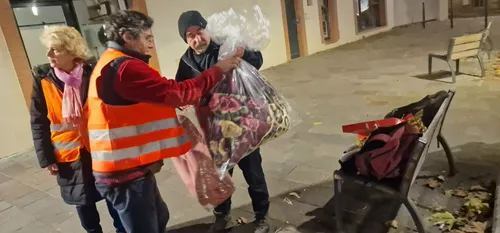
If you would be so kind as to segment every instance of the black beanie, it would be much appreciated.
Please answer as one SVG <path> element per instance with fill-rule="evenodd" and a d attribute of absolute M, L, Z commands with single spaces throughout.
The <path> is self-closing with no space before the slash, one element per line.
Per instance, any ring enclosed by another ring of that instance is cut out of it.
<path fill-rule="evenodd" d="M 178 25 L 179 33 L 181 37 L 186 42 L 187 42 L 186 37 L 186 32 L 189 27 L 194 26 L 198 26 L 202 28 L 206 28 L 207 24 L 207 22 L 203 17 L 198 11 L 189 11 L 182 13 L 180 17 L 179 16 Z"/>

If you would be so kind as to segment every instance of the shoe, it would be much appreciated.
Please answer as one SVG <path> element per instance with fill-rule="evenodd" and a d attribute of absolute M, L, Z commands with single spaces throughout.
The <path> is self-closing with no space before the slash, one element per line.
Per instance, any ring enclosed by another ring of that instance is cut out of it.
<path fill-rule="evenodd" d="M 217 233 L 224 232 L 228 224 L 231 220 L 231 217 L 228 215 L 216 215 L 215 218 L 214 222 L 210 228 L 208 232 L 211 233 Z"/>
<path fill-rule="evenodd" d="M 270 229 L 270 227 L 265 217 L 260 219 L 256 219 L 254 223 L 255 225 L 254 233 L 268 233 Z"/>

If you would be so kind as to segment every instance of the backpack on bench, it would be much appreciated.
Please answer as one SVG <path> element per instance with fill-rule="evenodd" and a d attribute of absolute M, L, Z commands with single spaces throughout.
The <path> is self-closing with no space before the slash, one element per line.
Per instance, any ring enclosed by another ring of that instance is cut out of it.
<path fill-rule="evenodd" d="M 372 176 L 379 180 L 389 178 L 396 178 L 400 176 L 403 171 L 401 165 L 406 164 L 410 153 L 421 134 L 420 130 L 415 126 L 411 125 L 406 122 L 404 122 L 397 125 L 390 127 L 381 128 L 374 130 L 366 140 L 359 152 L 355 156 L 354 161 L 359 174 L 368 176 Z"/>
<path fill-rule="evenodd" d="M 357 170 L 358 174 L 374 177 L 378 180 L 396 178 L 400 177 L 411 153 L 419 138 L 432 121 L 444 101 L 448 96 L 448 92 L 444 91 L 440 91 L 432 95 L 429 95 L 418 101 L 405 106 L 394 109 L 384 117 L 387 118 L 396 118 L 403 119 L 409 117 L 408 121 L 403 122 L 393 126 L 375 129 L 364 142 L 361 148 L 356 154 L 353 160 L 342 164 L 343 169 L 348 171 Z M 415 117 L 409 116 L 410 114 Z"/>

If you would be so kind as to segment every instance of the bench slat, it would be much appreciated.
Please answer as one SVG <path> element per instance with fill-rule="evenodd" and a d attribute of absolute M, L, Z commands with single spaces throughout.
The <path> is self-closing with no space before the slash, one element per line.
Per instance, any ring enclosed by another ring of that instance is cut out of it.
<path fill-rule="evenodd" d="M 455 53 L 470 50 L 475 49 L 479 49 L 481 43 L 479 42 L 481 41 L 477 41 L 477 42 L 468 43 L 454 46 L 452 51 Z"/>
<path fill-rule="evenodd" d="M 450 59 L 453 60 L 464 58 L 470 57 L 477 56 L 479 52 L 479 49 L 472 49 L 474 50 L 469 50 L 455 53 L 451 54 L 451 55 Z"/>
<path fill-rule="evenodd" d="M 468 43 L 479 41 L 480 41 L 483 35 L 483 33 L 478 33 L 469 35 L 457 37 L 454 38 L 454 45 L 458 45 Z"/>

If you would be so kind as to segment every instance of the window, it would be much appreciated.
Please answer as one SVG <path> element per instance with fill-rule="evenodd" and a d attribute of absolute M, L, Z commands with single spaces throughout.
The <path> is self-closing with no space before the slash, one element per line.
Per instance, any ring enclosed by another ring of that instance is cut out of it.
<path fill-rule="evenodd" d="M 356 13 L 357 31 L 360 32 L 380 27 L 386 26 L 386 0 L 354 0 L 356 9 L 355 10 Z"/>
<path fill-rule="evenodd" d="M 339 38 L 338 24 L 337 15 L 336 0 L 318 0 L 319 13 L 320 17 L 320 27 L 322 42 L 325 43 L 331 43 L 336 42 Z"/>
<path fill-rule="evenodd" d="M 474 7 L 483 7 L 484 5 L 484 0 L 473 0 L 473 3 Z"/>

